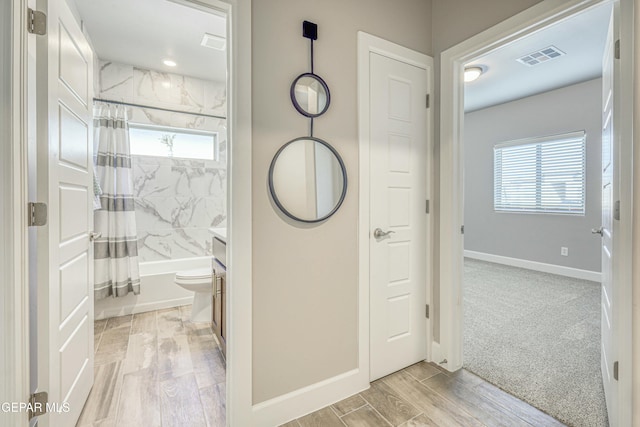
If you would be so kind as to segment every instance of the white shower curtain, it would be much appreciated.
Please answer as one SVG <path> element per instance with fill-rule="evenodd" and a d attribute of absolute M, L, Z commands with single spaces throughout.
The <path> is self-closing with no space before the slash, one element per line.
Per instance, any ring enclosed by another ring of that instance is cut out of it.
<path fill-rule="evenodd" d="M 94 243 L 95 300 L 109 296 L 120 297 L 129 293 L 140 294 L 140 284 L 137 247 L 137 236 L 133 192 L 133 183 L 126 107 L 104 103 L 96 103 L 94 110 L 94 135 L 95 171 L 99 187 L 100 208 L 94 211 L 94 229 L 102 235 Z"/>

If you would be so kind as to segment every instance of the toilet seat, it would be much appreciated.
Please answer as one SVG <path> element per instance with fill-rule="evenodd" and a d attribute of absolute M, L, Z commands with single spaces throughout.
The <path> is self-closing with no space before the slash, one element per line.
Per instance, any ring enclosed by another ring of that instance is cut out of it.
<path fill-rule="evenodd" d="M 213 303 L 212 299 L 213 291 L 213 272 L 211 268 L 204 268 L 185 270 L 176 272 L 174 282 L 183 288 L 194 293 L 192 306 L 191 319 L 192 322 L 202 322 L 211 323 L 213 316 Z"/>
<path fill-rule="evenodd" d="M 200 268 L 196 269 L 188 270 L 176 272 L 175 277 L 175 282 L 178 284 L 182 283 L 187 284 L 191 284 L 203 282 L 210 282 L 212 278 L 212 270 L 209 268 Z"/>

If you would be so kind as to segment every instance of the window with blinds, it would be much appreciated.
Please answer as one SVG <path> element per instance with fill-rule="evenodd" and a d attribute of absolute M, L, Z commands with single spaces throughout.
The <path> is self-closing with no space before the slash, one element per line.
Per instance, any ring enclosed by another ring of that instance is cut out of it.
<path fill-rule="evenodd" d="M 494 146 L 494 210 L 501 212 L 516 212 L 585 215 L 585 153 L 586 133 L 581 131 L 566 134 L 499 143 Z"/>

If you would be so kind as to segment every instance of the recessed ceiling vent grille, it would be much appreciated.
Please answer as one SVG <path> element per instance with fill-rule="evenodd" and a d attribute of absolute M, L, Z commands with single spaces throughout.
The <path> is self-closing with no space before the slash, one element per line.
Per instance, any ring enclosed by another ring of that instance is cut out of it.
<path fill-rule="evenodd" d="M 201 45 L 206 47 L 218 50 L 225 50 L 226 44 L 226 39 L 223 37 L 207 33 L 205 33 L 201 42 Z"/>
<path fill-rule="evenodd" d="M 517 59 L 517 61 L 525 65 L 530 66 L 534 66 L 548 61 L 560 57 L 566 54 L 554 46 L 549 46 L 549 47 L 536 51 Z"/>

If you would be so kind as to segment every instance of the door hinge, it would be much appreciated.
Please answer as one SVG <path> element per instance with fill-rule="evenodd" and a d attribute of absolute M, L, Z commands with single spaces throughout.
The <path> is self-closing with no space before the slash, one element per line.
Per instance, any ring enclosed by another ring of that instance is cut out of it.
<path fill-rule="evenodd" d="M 28 411 L 29 421 L 35 417 L 43 415 L 46 413 L 48 400 L 48 392 L 38 392 L 31 395 L 29 399 L 29 406 Z"/>
<path fill-rule="evenodd" d="M 426 97 L 426 107 L 427 109 L 430 108 L 430 94 L 427 94 Z"/>
<path fill-rule="evenodd" d="M 428 200 L 426 200 L 426 213 L 429 214 L 430 210 L 430 201 Z"/>
<path fill-rule="evenodd" d="M 460 231 L 461 229 L 461 234 L 465 234 L 464 233 L 465 230 L 464 225 L 462 225 Z"/>
<path fill-rule="evenodd" d="M 614 204 L 614 209 L 613 216 L 615 220 L 620 220 L 620 202 L 618 199 Z"/>
<path fill-rule="evenodd" d="M 429 319 L 430 313 L 430 308 L 428 304 L 426 306 L 426 318 Z"/>
<path fill-rule="evenodd" d="M 46 225 L 48 213 L 47 206 L 45 203 L 37 202 L 28 202 L 28 226 L 42 226 Z"/>
<path fill-rule="evenodd" d="M 618 380 L 619 376 L 619 363 L 617 360 L 613 365 L 613 376 L 615 380 Z"/>
<path fill-rule="evenodd" d="M 27 15 L 27 29 L 29 33 L 39 35 L 45 35 L 47 30 L 47 18 L 45 13 L 34 9 L 28 8 Z"/>
<path fill-rule="evenodd" d="M 620 59 L 621 54 L 620 51 L 620 41 L 618 38 L 615 43 L 614 53 L 615 59 Z"/>

